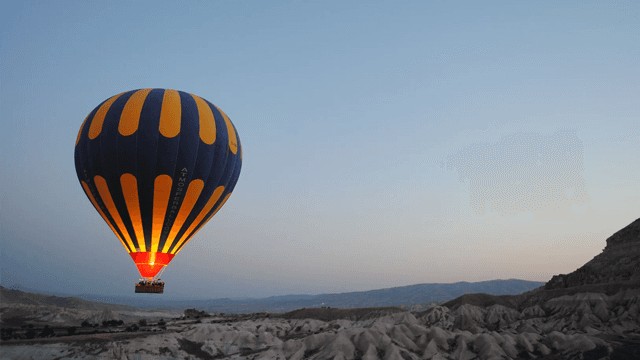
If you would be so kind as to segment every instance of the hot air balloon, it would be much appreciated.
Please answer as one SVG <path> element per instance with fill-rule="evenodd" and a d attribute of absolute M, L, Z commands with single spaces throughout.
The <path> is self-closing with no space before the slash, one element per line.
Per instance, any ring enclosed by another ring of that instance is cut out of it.
<path fill-rule="evenodd" d="M 111 97 L 100 104 L 86 117 L 79 130 L 74 153 L 77 175 L 85 194 L 130 255 L 143 279 L 136 285 L 136 292 L 164 293 L 164 285 L 158 275 L 197 233 L 220 209 L 228 199 L 238 180 L 242 162 L 242 148 L 236 129 L 226 114 L 212 103 L 198 96 L 180 91 L 164 89 L 142 89 L 125 92 Z"/>

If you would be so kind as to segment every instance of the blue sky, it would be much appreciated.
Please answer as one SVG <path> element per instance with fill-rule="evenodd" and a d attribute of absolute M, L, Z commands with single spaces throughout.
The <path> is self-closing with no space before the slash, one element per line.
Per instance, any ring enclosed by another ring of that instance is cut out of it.
<path fill-rule="evenodd" d="M 77 132 L 85 116 L 104 99 L 127 90 L 151 87 L 176 89 L 199 95 L 223 109 L 234 122 L 243 145 L 243 169 L 234 193 L 224 207 L 171 263 L 164 275 L 167 296 L 208 297 L 249 297 L 358 291 L 420 283 L 470 281 L 515 278 L 547 282 L 553 274 L 572 272 L 604 249 L 606 238 L 640 216 L 640 6 L 638 2 L 507 2 L 371 1 L 364 2 L 232 1 L 175 2 L 55 2 L 23 1 L 5 5 L 0 13 L 0 146 L 2 283 L 77 293 L 131 295 L 138 275 L 134 264 L 82 191 L 74 171 L 73 150 Z"/>

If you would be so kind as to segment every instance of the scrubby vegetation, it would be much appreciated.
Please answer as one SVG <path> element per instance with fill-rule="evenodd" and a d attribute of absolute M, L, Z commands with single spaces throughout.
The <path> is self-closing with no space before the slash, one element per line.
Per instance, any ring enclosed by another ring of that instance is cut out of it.
<path fill-rule="evenodd" d="M 187 319 L 197 319 L 201 318 L 208 317 L 211 315 L 209 314 L 203 310 L 204 311 L 199 311 L 195 309 L 186 309 L 184 312 L 184 318 Z"/>
<path fill-rule="evenodd" d="M 115 326 L 123 325 L 125 323 L 121 320 L 112 320 L 106 321 L 106 320 L 102 322 L 102 326 L 104 327 Z"/>
<path fill-rule="evenodd" d="M 48 325 L 40 326 L 32 324 L 23 324 L 20 328 L 8 327 L 1 328 L 0 337 L 2 341 L 15 340 L 23 340 L 80 335 L 107 333 L 117 333 L 147 331 L 159 331 L 158 328 L 151 329 L 152 324 L 146 319 L 141 319 L 135 323 L 125 324 L 124 320 L 106 320 L 99 324 L 93 324 L 86 320 L 82 322 L 79 326 L 58 326 Z M 157 324 L 162 330 L 166 330 L 167 323 L 164 319 L 160 319 Z"/>

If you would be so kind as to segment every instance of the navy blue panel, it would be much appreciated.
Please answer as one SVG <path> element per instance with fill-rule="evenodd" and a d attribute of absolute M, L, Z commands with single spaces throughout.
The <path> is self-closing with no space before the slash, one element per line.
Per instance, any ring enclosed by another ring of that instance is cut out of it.
<path fill-rule="evenodd" d="M 164 93 L 164 89 L 153 89 L 148 94 L 142 107 L 138 129 L 137 146 L 137 175 L 140 207 L 146 246 L 151 247 L 151 238 L 153 215 L 153 206 L 154 184 L 156 176 L 157 148 L 159 134 L 159 126 L 160 114 Z"/>
<path fill-rule="evenodd" d="M 119 230 L 103 202 L 95 185 L 94 180 L 94 175 L 101 175 L 94 172 L 90 163 L 95 159 L 90 156 L 89 148 L 92 144 L 94 153 L 100 148 L 100 144 L 99 139 L 102 134 L 93 140 L 89 139 L 88 134 L 91 123 L 99 108 L 108 100 L 104 100 L 101 104 L 94 108 L 87 118 L 81 133 L 80 138 L 75 150 L 76 171 L 80 181 L 84 181 L 87 185 L 91 194 L 100 208 L 107 218 L 107 221 L 111 223 L 119 236 L 124 239 L 123 235 Z M 96 167 L 101 169 L 101 161 L 96 161 Z M 127 244 L 124 244 L 126 248 L 132 251 Z"/>
<path fill-rule="evenodd" d="M 234 155 L 228 148 L 227 153 L 228 159 L 226 167 L 225 167 L 223 175 L 219 182 L 219 185 L 225 186 L 225 193 L 229 192 L 233 189 L 229 189 L 229 184 L 231 183 L 232 177 L 234 173 L 235 168 L 238 162 L 239 157 L 238 153 Z"/>
<path fill-rule="evenodd" d="M 215 106 L 207 101 L 207 103 L 211 109 L 216 122 L 217 139 L 215 145 L 215 151 L 214 158 L 207 183 L 211 182 L 214 190 L 219 186 L 222 185 L 221 180 L 224 174 L 225 169 L 228 165 L 230 160 L 229 155 L 234 155 L 230 152 L 229 145 L 229 137 L 225 122 L 222 115 Z"/>
<path fill-rule="evenodd" d="M 242 166 L 242 147 L 240 139 L 240 138 L 236 129 L 236 135 L 238 146 L 238 150 L 239 150 L 235 158 L 237 163 L 236 164 L 229 187 L 233 192 L 239 178 Z"/>
<path fill-rule="evenodd" d="M 214 105 L 205 100 L 212 111 L 215 120 L 216 128 L 216 142 L 207 148 L 212 150 L 210 158 L 212 154 L 213 161 L 210 164 L 209 176 L 206 180 L 201 196 L 194 206 L 194 208 L 176 238 L 180 239 L 204 207 L 217 187 L 221 185 L 220 180 L 224 174 L 224 170 L 228 161 L 228 154 L 232 154 L 229 150 L 229 139 L 225 121 L 221 114 Z"/>
<path fill-rule="evenodd" d="M 100 108 L 108 99 L 104 101 L 94 109 L 93 114 L 90 119 L 88 119 L 86 124 L 87 130 L 87 134 L 86 139 L 87 141 L 86 152 L 88 164 L 87 172 L 91 175 L 91 180 L 93 184 L 93 177 L 97 175 L 102 176 L 103 173 L 102 168 L 102 163 L 100 154 L 101 148 L 100 139 L 100 135 L 94 139 L 90 139 L 88 136 L 88 130 L 89 130 L 97 112 Z"/>
<path fill-rule="evenodd" d="M 101 155 L 103 173 L 102 175 L 105 179 L 113 201 L 126 230 L 119 230 L 128 232 L 128 236 L 132 239 L 135 246 L 137 246 L 137 241 L 121 186 L 120 177 L 123 174 L 119 171 L 118 162 L 118 137 L 120 137 L 118 130 L 119 123 L 122 112 L 126 103 L 135 91 L 130 91 L 118 97 L 112 104 L 105 116 L 101 132 L 96 140 L 100 139 L 101 147 L 100 153 Z"/>
<path fill-rule="evenodd" d="M 212 166 L 213 158 L 215 151 L 215 145 L 221 140 L 217 136 L 214 144 L 209 145 L 205 143 L 199 139 L 199 146 L 197 158 L 195 167 L 193 173 L 193 179 L 201 179 L 206 183 L 208 176 Z M 196 108 L 196 112 L 195 116 L 198 120 L 199 125 L 199 115 Z M 216 135 L 218 133 L 216 125 Z M 215 116 L 214 121 L 215 123 Z"/>
<path fill-rule="evenodd" d="M 181 106 L 181 124 L 180 128 L 178 152 L 174 173 L 172 174 L 173 182 L 171 193 L 159 244 L 159 249 L 163 248 L 183 201 L 193 174 L 198 152 L 199 138 L 199 118 L 196 103 L 192 96 L 184 92 L 179 91 Z"/>
<path fill-rule="evenodd" d="M 225 189 L 213 208 L 209 211 L 200 224 L 193 230 L 191 234 L 188 234 L 189 237 L 200 229 L 204 225 L 211 214 L 216 211 L 216 210 L 224 200 L 227 195 L 232 192 L 239 175 L 241 166 L 240 155 L 240 143 L 238 140 L 238 150 L 237 154 L 233 154 L 228 147 L 228 141 L 226 144 L 226 148 L 225 152 L 227 160 L 221 177 L 218 182 L 217 186 L 225 186 Z M 178 251 L 188 242 L 184 241 L 178 248 Z"/>
<path fill-rule="evenodd" d="M 200 140 L 199 145 L 198 153 L 196 163 L 193 174 L 193 179 L 200 179 L 206 182 L 213 163 L 213 158 L 215 150 L 215 143 L 210 145 L 207 144 Z"/>
<path fill-rule="evenodd" d="M 87 183 L 96 201 L 111 224 L 120 237 L 124 240 L 125 238 L 107 209 L 95 185 L 94 177 L 98 175 L 106 179 L 105 174 L 105 169 L 103 168 L 102 153 L 103 152 L 101 139 L 105 136 L 105 126 L 104 122 L 100 133 L 95 139 L 90 139 L 88 135 L 89 130 L 97 112 L 109 99 L 107 99 L 95 108 L 91 117 L 91 121 L 88 119 L 85 125 L 87 127 L 86 142 L 86 148 L 87 163 L 86 172 L 90 179 L 88 179 Z M 110 192 L 112 192 L 109 182 L 106 183 L 109 185 Z"/>
<path fill-rule="evenodd" d="M 181 239 L 187 229 L 188 229 L 207 203 L 215 190 L 220 184 L 220 180 L 224 173 L 224 169 L 228 159 L 226 155 L 226 149 L 228 149 L 228 142 L 223 143 L 216 140 L 216 142 L 211 146 L 214 146 L 214 161 L 212 165 L 212 169 L 221 169 L 221 171 L 209 171 L 209 177 L 206 181 L 201 196 L 196 203 L 191 213 L 188 217 L 183 227 L 177 235 L 176 239 Z M 204 217 L 203 222 L 207 217 L 208 215 Z"/>
<path fill-rule="evenodd" d="M 93 180 L 93 176 L 89 174 L 90 168 L 88 156 L 88 144 L 89 140 L 88 135 L 90 124 L 92 120 L 102 103 L 98 107 L 94 108 L 86 119 L 82 128 L 79 139 L 74 152 L 76 164 L 76 170 L 79 180 L 87 182 L 90 177 L 91 181 Z"/>
<path fill-rule="evenodd" d="M 189 234 L 188 233 L 187 241 L 183 242 L 177 249 L 176 252 L 186 245 L 189 240 L 189 238 L 199 231 L 201 227 L 202 227 L 206 224 L 207 220 L 212 213 L 216 211 L 222 202 L 226 197 L 230 193 L 234 190 L 236 184 L 239 177 L 241 166 L 241 161 L 238 155 L 237 159 L 230 159 L 231 162 L 235 161 L 236 162 L 234 166 L 235 170 L 230 177 L 230 181 L 224 191 L 215 205 L 207 214 L 199 225 Z M 239 144 L 239 149 L 241 148 Z"/>

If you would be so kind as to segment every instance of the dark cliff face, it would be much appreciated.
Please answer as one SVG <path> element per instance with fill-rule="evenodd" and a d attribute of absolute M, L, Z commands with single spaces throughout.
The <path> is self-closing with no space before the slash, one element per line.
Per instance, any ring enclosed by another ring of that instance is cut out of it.
<path fill-rule="evenodd" d="M 607 239 L 607 245 L 603 252 L 574 272 L 569 274 L 556 275 L 545 285 L 544 290 L 562 289 L 588 285 L 619 284 L 618 288 L 630 288 L 640 286 L 640 218 L 639 218 Z"/>
<path fill-rule="evenodd" d="M 632 243 L 637 245 L 640 241 L 640 218 L 639 218 L 626 227 L 620 230 L 613 235 L 607 239 L 607 247 L 605 250 L 610 247 L 622 244 L 630 244 Z"/>

